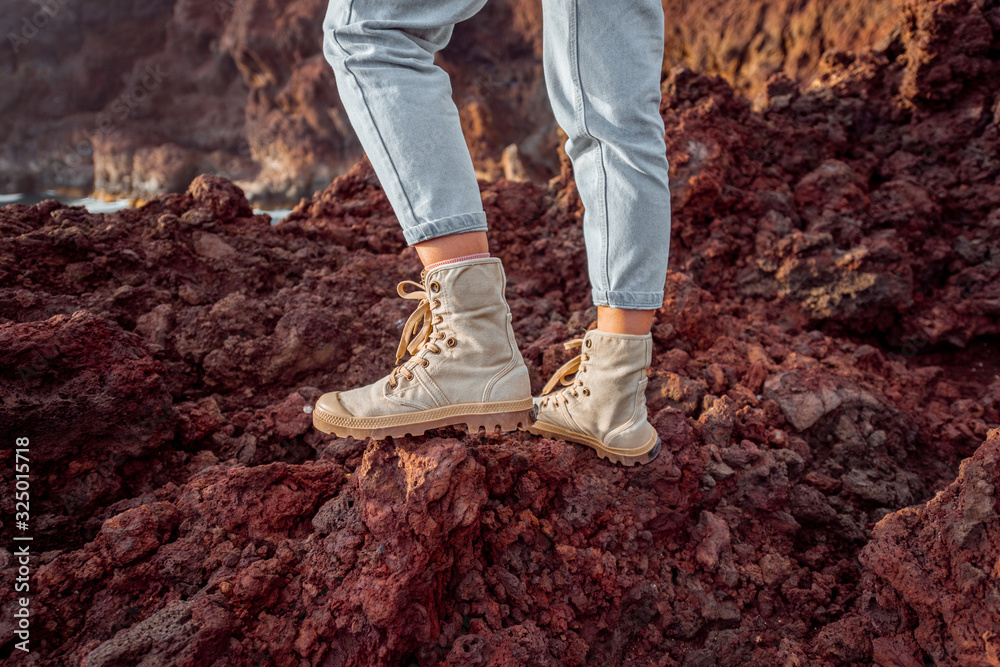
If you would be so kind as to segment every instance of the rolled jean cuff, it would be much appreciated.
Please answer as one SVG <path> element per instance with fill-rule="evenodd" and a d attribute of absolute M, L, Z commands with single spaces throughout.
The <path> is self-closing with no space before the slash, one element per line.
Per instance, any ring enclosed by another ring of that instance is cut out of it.
<path fill-rule="evenodd" d="M 637 292 L 611 291 L 592 289 L 592 297 L 594 305 L 623 309 L 649 310 L 660 309 L 663 305 L 664 291 L 654 292 Z"/>
<path fill-rule="evenodd" d="M 421 223 L 403 229 L 403 234 L 407 244 L 411 246 L 417 243 L 435 238 L 454 234 L 477 231 L 488 231 L 486 214 L 483 210 L 475 213 L 466 213 Z"/>

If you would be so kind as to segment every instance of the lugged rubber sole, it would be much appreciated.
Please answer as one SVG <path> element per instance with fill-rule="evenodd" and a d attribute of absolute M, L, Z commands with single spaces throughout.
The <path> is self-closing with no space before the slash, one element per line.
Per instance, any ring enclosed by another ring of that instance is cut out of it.
<path fill-rule="evenodd" d="M 527 430 L 533 434 L 572 442 L 585 445 L 595 450 L 599 458 L 603 458 L 613 463 L 619 463 L 627 467 L 646 464 L 654 460 L 659 453 L 661 446 L 661 440 L 657 434 L 654 444 L 647 443 L 645 449 L 633 450 L 618 450 L 607 448 L 598 440 L 587 435 L 569 430 L 554 424 L 536 421 Z"/>
<path fill-rule="evenodd" d="M 515 401 L 459 404 L 426 410 L 381 417 L 358 418 L 333 415 L 320 409 L 313 410 L 313 425 L 320 431 L 340 437 L 369 438 L 380 440 L 390 437 L 420 436 L 428 430 L 448 426 L 465 425 L 470 433 L 477 433 L 481 428 L 489 432 L 498 428 L 503 432 L 509 432 L 529 427 L 533 423 L 535 411 L 532 398 Z"/>

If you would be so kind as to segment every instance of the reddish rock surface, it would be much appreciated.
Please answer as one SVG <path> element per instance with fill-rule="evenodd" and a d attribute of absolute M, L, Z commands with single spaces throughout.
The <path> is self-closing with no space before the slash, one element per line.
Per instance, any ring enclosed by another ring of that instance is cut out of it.
<path fill-rule="evenodd" d="M 89 519 L 96 509 L 118 498 L 134 494 L 134 484 L 151 473 L 150 466 L 136 464 L 143 458 L 155 458 L 173 440 L 177 414 L 163 379 L 164 370 L 140 335 L 123 331 L 117 323 L 81 309 L 70 315 L 57 315 L 45 321 L 4 326 L 0 334 L 0 367 L 6 387 L 0 418 L 6 428 L 31 434 L 30 461 L 39 484 L 30 503 L 36 519 L 36 528 L 46 535 L 64 536 L 79 529 L 75 522 Z"/>
<path fill-rule="evenodd" d="M 525 434 L 468 434 L 456 428 L 375 444 L 322 435 L 312 428 L 309 407 L 322 391 L 373 381 L 388 370 L 409 305 L 395 296 L 395 283 L 419 273 L 370 167 L 363 161 L 276 226 L 252 212 L 240 189 L 222 178 L 199 176 L 184 193 L 159 196 L 140 208 L 103 216 L 49 202 L 0 210 L 0 426 L 33 441 L 33 654 L 24 657 L 5 644 L 4 664 L 163 665 L 707 665 L 996 665 L 998 485 L 1000 402 L 997 315 L 998 122 L 995 106 L 1000 18 L 996 3 L 955 1 L 927 6 L 898 44 L 907 61 L 869 52 L 838 58 L 810 93 L 774 77 L 759 113 L 722 80 L 678 69 L 665 80 L 663 107 L 675 195 L 671 260 L 646 399 L 664 448 L 654 464 L 630 469 L 610 467 L 582 448 Z M 586 284 L 579 197 L 565 169 L 547 185 L 499 180 L 482 185 L 494 248 L 507 267 L 514 324 L 536 390 L 566 358 L 561 342 L 581 333 L 594 317 Z M 7 439 L 0 483 L 4 516 L 13 516 L 13 448 Z M 4 637 L 12 637 L 13 590 L 0 590 Z M 980 35 L 990 25 L 988 48 L 961 48 L 957 35 Z M 5 580 L 14 580 L 17 563 L 7 547 L 0 554 Z M 162 418 L 147 419 L 159 400 Z"/>
<path fill-rule="evenodd" d="M 883 664 L 920 665 L 928 655 L 935 664 L 981 666 L 1000 664 L 1000 635 L 996 621 L 1000 616 L 998 577 L 1000 570 L 1000 430 L 993 430 L 974 456 L 962 461 L 958 478 L 924 506 L 909 508 L 885 517 L 873 530 L 872 539 L 859 556 L 865 568 L 861 606 L 870 629 L 876 636 L 873 643 L 873 659 Z"/>

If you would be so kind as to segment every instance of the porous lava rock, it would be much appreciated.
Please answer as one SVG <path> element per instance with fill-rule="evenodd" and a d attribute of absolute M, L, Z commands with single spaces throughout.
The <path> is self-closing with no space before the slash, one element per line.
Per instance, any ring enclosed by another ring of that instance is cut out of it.
<path fill-rule="evenodd" d="M 873 658 L 879 664 L 923 664 L 926 657 L 941 665 L 992 665 L 1000 662 L 1000 636 L 996 622 L 1000 615 L 998 572 L 1000 565 L 1000 430 L 993 430 L 973 456 L 963 461 L 957 479 L 923 506 L 908 508 L 887 516 L 874 527 L 871 541 L 859 555 L 866 572 L 862 581 L 861 610 L 873 636 Z"/>
<path fill-rule="evenodd" d="M 0 417 L 8 436 L 4 454 L 11 486 L 16 463 L 25 464 L 35 483 L 31 499 L 35 535 L 59 535 L 74 530 L 74 520 L 86 520 L 100 507 L 135 492 L 133 477 L 148 474 L 149 462 L 173 440 L 177 414 L 162 377 L 163 364 L 155 359 L 144 338 L 84 309 L 70 315 L 60 314 L 43 321 L 0 324 L 0 372 L 4 385 Z M 28 438 L 26 450 L 15 460 L 13 438 Z M 14 515 L 13 495 L 5 495 L 3 508 Z"/>

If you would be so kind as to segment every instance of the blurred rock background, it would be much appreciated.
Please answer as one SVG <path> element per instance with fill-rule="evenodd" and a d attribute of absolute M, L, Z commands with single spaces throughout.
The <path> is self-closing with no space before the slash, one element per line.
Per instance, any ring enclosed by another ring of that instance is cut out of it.
<path fill-rule="evenodd" d="M 254 204 L 288 204 L 329 184 L 362 154 L 338 97 L 334 78 L 320 51 L 325 0 L 103 0 L 1 0 L 0 31 L 7 43 L 0 51 L 0 193 L 57 188 L 141 198 L 183 189 L 199 173 L 219 174 L 240 183 Z M 759 100 L 769 76 L 781 71 L 806 88 L 821 69 L 824 52 L 877 46 L 899 32 L 907 19 L 902 0 L 731 2 L 723 0 L 695 3 L 665 0 L 666 22 L 664 72 L 677 64 L 724 77 L 740 92 Z M 557 130 L 548 105 L 541 68 L 541 12 L 538 0 L 492 0 L 476 17 L 457 26 L 451 45 L 438 55 L 440 64 L 449 72 L 474 161 L 483 178 L 491 180 L 522 166 L 527 176 L 543 181 L 558 171 Z M 503 158 L 503 150 L 514 143 L 520 158 Z"/>

